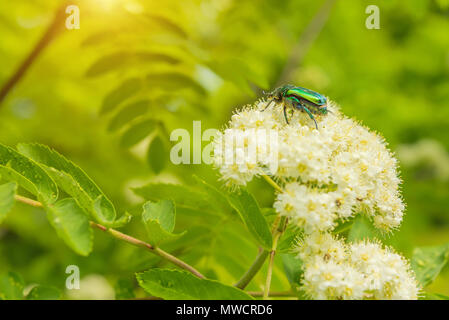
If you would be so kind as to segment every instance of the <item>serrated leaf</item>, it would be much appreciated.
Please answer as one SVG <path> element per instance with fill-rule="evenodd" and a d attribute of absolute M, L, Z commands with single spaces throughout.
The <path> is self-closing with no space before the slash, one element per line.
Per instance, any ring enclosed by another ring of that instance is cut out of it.
<path fill-rule="evenodd" d="M 125 148 L 131 147 L 139 142 L 145 138 L 154 131 L 158 123 L 156 120 L 150 119 L 144 119 L 132 124 L 123 134 L 120 140 L 120 145 Z"/>
<path fill-rule="evenodd" d="M 142 81 L 137 78 L 132 78 L 126 80 L 113 90 L 104 98 L 100 113 L 104 114 L 109 112 L 115 109 L 119 104 L 135 94 L 141 90 L 142 86 Z"/>
<path fill-rule="evenodd" d="M 146 83 L 151 87 L 155 86 L 167 89 L 176 89 L 178 90 L 184 88 L 188 88 L 193 90 L 200 94 L 204 95 L 206 92 L 204 88 L 197 82 L 185 74 L 173 72 L 167 72 L 161 73 L 149 74 L 146 78 Z"/>
<path fill-rule="evenodd" d="M 93 232 L 86 214 L 74 199 L 70 198 L 66 198 L 46 207 L 47 215 L 48 219 L 60 238 L 63 239 L 66 244 L 77 253 L 86 257 L 91 252 L 93 245 Z"/>
<path fill-rule="evenodd" d="M 139 100 L 141 101 L 134 102 L 126 105 L 122 108 L 120 110 L 110 121 L 108 127 L 108 131 L 116 131 L 122 128 L 123 126 L 139 116 L 147 112 L 149 108 L 150 104 L 150 100 Z"/>
<path fill-rule="evenodd" d="M 232 212 L 232 208 L 228 201 L 228 199 L 225 195 L 224 192 L 219 190 L 214 186 L 208 183 L 202 179 L 195 175 L 193 177 L 197 182 L 198 184 L 205 193 L 209 194 L 209 198 L 216 200 L 214 205 L 218 208 L 227 213 Z"/>
<path fill-rule="evenodd" d="M 124 300 L 131 299 L 135 298 L 134 287 L 133 283 L 131 280 L 127 279 L 119 279 L 114 287 L 115 291 L 115 299 L 118 300 Z"/>
<path fill-rule="evenodd" d="M 136 274 L 137 279 L 141 287 L 150 294 L 168 300 L 253 300 L 253 298 L 241 290 L 231 286 L 226 285 L 214 280 L 200 279 L 189 273 L 182 271 L 163 269 L 152 269 L 145 272 Z"/>
<path fill-rule="evenodd" d="M 0 186 L 0 224 L 5 219 L 8 213 L 9 213 L 13 206 L 15 201 L 14 197 L 16 193 L 17 189 L 17 183 L 15 182 L 9 182 Z"/>
<path fill-rule="evenodd" d="M 303 272 L 302 266 L 303 264 L 302 260 L 292 254 L 281 254 L 283 264 L 285 273 L 292 287 L 296 288 L 301 285 L 300 282 Z"/>
<path fill-rule="evenodd" d="M 55 202 L 58 196 L 58 190 L 56 185 L 52 178 L 48 175 L 44 169 L 35 162 L 11 148 L 4 145 L 0 144 L 0 173 L 4 179 L 17 182 L 22 187 L 37 196 L 39 200 L 49 204 Z"/>
<path fill-rule="evenodd" d="M 33 287 L 26 297 L 26 300 L 59 300 L 61 297 L 61 292 L 57 289 L 53 287 L 50 287 L 38 285 L 38 286 Z"/>
<path fill-rule="evenodd" d="M 441 271 L 448 261 L 449 257 L 449 244 L 444 245 L 428 247 L 419 247 L 414 249 L 413 254 L 411 261 L 411 266 L 415 273 L 416 278 L 423 287 L 428 285 L 435 280 L 435 279 Z"/>
<path fill-rule="evenodd" d="M 204 193 L 183 185 L 159 183 L 151 183 L 142 187 L 132 189 L 134 193 L 142 197 L 147 200 L 155 201 L 160 200 L 171 199 L 175 201 L 177 208 L 183 208 L 203 211 L 210 211 L 214 208 L 208 196 Z"/>
<path fill-rule="evenodd" d="M 154 173 L 158 174 L 165 168 L 167 161 L 168 152 L 167 152 L 165 144 L 161 137 L 158 134 L 151 142 L 147 154 L 147 159 L 150 166 Z"/>
<path fill-rule="evenodd" d="M 10 272 L 0 276 L 0 300 L 19 300 L 23 298 L 24 282 L 21 276 L 14 272 Z"/>
<path fill-rule="evenodd" d="M 147 201 L 143 206 L 142 220 L 145 226 L 150 244 L 157 246 L 161 243 L 168 240 L 173 240 L 183 235 L 183 233 L 179 234 L 174 234 L 173 232 L 175 224 L 176 214 L 175 203 L 171 200 L 162 200 L 158 202 Z"/>
<path fill-rule="evenodd" d="M 267 222 L 261 211 L 257 202 L 251 194 L 246 189 L 242 188 L 241 189 L 228 195 L 229 202 L 233 208 L 237 211 L 250 232 L 254 237 L 258 243 L 266 249 L 271 250 L 272 246 L 272 235 Z"/>
<path fill-rule="evenodd" d="M 37 144 L 19 144 L 18 149 L 24 154 L 45 167 L 47 171 L 63 190 L 75 199 L 84 210 L 92 215 L 96 221 L 109 227 L 116 227 L 116 212 L 112 203 L 104 194 L 88 175 L 79 167 L 54 150 L 46 146 Z"/>

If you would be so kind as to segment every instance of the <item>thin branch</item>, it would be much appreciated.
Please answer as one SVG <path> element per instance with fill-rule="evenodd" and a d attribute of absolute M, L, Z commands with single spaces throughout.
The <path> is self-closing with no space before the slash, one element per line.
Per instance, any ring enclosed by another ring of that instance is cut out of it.
<path fill-rule="evenodd" d="M 155 247 L 148 243 L 123 233 L 119 231 L 102 225 L 92 221 L 90 221 L 90 225 L 104 232 L 109 234 L 115 238 L 122 241 L 126 242 L 135 246 L 143 248 L 152 253 L 168 261 L 177 266 L 190 272 L 199 278 L 206 278 L 202 274 L 193 267 L 181 260 L 159 248 Z M 15 195 L 15 199 L 18 201 L 34 207 L 42 208 L 44 207 L 42 203 L 19 195 Z"/>
<path fill-rule="evenodd" d="M 300 66 L 306 54 L 311 46 L 318 36 L 325 25 L 329 17 L 332 8 L 336 1 L 337 0 L 327 0 L 321 7 L 311 21 L 307 26 L 301 35 L 298 41 L 291 51 L 290 57 L 285 65 L 285 66 L 279 77 L 275 87 L 283 85 L 290 80 L 293 72 L 298 66 Z"/>
<path fill-rule="evenodd" d="M 246 272 L 237 282 L 234 286 L 241 289 L 244 289 L 254 277 L 258 272 L 263 265 L 265 261 L 269 254 L 270 253 L 266 250 L 261 250 L 257 256 L 255 260 L 251 266 Z"/>
<path fill-rule="evenodd" d="M 283 191 L 283 189 L 273 180 L 267 175 L 262 175 L 263 178 L 273 187 L 277 190 L 277 191 L 282 193 Z"/>
<path fill-rule="evenodd" d="M 280 221 L 276 227 L 275 232 L 273 236 L 273 240 L 272 249 L 270 252 L 270 257 L 267 274 L 263 298 L 264 300 L 268 298 L 271 285 L 272 273 L 273 268 L 274 264 L 274 258 L 276 253 L 278 241 L 283 233 L 285 229 L 288 222 L 288 220 L 286 217 L 282 217 Z"/>
<path fill-rule="evenodd" d="M 26 204 L 31 206 L 39 208 L 43 208 L 43 206 L 41 202 L 30 199 L 19 195 L 15 195 L 15 200 Z"/>
<path fill-rule="evenodd" d="M 5 83 L 0 90 L 0 106 L 3 101 L 9 93 L 14 87 L 23 77 L 34 62 L 38 57 L 43 50 L 45 49 L 55 36 L 62 28 L 65 17 L 65 10 L 67 6 L 67 2 L 57 9 L 55 14 L 53 20 L 44 33 L 40 39 L 36 44 L 28 55 L 16 70 Z"/>

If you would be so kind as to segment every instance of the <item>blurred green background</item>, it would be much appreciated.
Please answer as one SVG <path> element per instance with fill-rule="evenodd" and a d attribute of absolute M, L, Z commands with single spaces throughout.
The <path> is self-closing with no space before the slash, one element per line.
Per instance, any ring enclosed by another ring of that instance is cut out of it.
<path fill-rule="evenodd" d="M 196 174 L 220 187 L 217 174 L 207 165 L 174 165 L 169 162 L 169 133 L 176 128 L 192 129 L 192 120 L 202 120 L 202 129 L 223 127 L 235 108 L 251 102 L 280 83 L 290 83 L 312 89 L 325 95 L 340 105 L 343 112 L 382 134 L 399 157 L 407 212 L 401 228 L 383 240 L 410 257 L 415 246 L 438 245 L 449 241 L 449 0 L 322 1 L 150 0 L 90 0 L 65 2 L 53 0 L 0 1 L 0 88 L 6 83 L 47 31 L 51 38 L 0 104 L 0 143 L 13 146 L 20 142 L 38 142 L 51 146 L 82 167 L 113 201 L 120 213 L 128 210 L 137 217 L 124 229 L 127 233 L 146 238 L 138 216 L 143 200 L 132 193 L 129 188 L 155 181 L 192 184 L 192 175 Z M 57 236 L 48 223 L 42 211 L 19 204 L 0 227 L 0 273 L 10 270 L 20 273 L 28 283 L 37 283 L 64 288 L 66 265 L 80 265 L 81 275 L 91 282 L 92 290 L 85 297 L 113 297 L 110 287 L 120 279 L 132 280 L 134 272 L 165 263 L 146 253 L 96 232 L 94 252 L 87 258 L 72 253 Z M 236 219 L 179 211 L 176 230 L 189 230 L 183 240 L 168 244 L 164 248 L 191 263 L 208 276 L 231 284 L 249 267 L 257 252 L 257 246 Z M 256 181 L 249 186 L 263 207 L 270 207 L 273 192 L 264 182 Z M 80 29 L 67 30 L 64 26 L 68 14 L 63 11 L 71 3 L 80 7 Z M 445 268 L 427 291 L 449 295 L 449 268 Z M 380 29 L 367 29 L 365 8 L 372 3 L 380 8 Z M 278 260 L 273 282 L 273 290 L 287 290 L 289 286 Z M 249 290 L 260 290 L 264 272 L 250 285 Z"/>

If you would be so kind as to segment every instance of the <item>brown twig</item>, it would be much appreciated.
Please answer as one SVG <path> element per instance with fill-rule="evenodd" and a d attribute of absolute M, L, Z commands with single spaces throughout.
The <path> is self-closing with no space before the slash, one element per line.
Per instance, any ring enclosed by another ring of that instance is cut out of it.
<path fill-rule="evenodd" d="M 193 267 L 165 251 L 148 243 L 116 230 L 102 225 L 92 221 L 90 221 L 90 225 L 104 232 L 109 234 L 115 238 L 122 241 L 126 242 L 135 246 L 143 248 L 152 253 L 168 261 L 177 266 L 190 272 L 199 278 L 206 278 L 202 274 Z M 15 195 L 15 199 L 18 201 L 34 207 L 42 208 L 44 207 L 42 203 L 38 201 L 27 198 L 19 195 Z"/>
<path fill-rule="evenodd" d="M 53 20 L 44 33 L 40 39 L 36 44 L 28 55 L 1 88 L 0 91 L 0 107 L 1 104 L 8 94 L 26 73 L 33 63 L 44 49 L 45 49 L 55 36 L 62 28 L 65 16 L 65 11 L 67 4 L 67 2 L 58 8 L 54 16 Z"/>

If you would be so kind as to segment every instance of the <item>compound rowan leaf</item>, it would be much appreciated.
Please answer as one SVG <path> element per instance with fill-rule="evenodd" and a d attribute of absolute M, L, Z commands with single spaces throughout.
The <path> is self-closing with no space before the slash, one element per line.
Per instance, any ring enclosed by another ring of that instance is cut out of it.
<path fill-rule="evenodd" d="M 93 231 L 89 223 L 88 217 L 78 204 L 73 198 L 66 198 L 46 207 L 47 215 L 48 219 L 60 238 L 73 250 L 80 255 L 87 256 L 91 251 L 93 247 Z"/>
<path fill-rule="evenodd" d="M 75 199 L 84 210 L 92 215 L 95 220 L 100 223 L 110 227 L 119 225 L 116 219 L 116 212 L 112 203 L 101 190 L 83 170 L 72 162 L 57 152 L 44 145 L 36 144 L 19 144 L 18 149 L 25 155 L 42 165 L 51 176 L 65 192 Z"/>
<path fill-rule="evenodd" d="M 17 182 L 22 187 L 37 196 L 39 200 L 49 204 L 55 202 L 58 196 L 58 189 L 56 184 L 53 180 L 41 166 L 31 159 L 7 146 L 0 144 L 0 173 L 4 179 Z"/>

